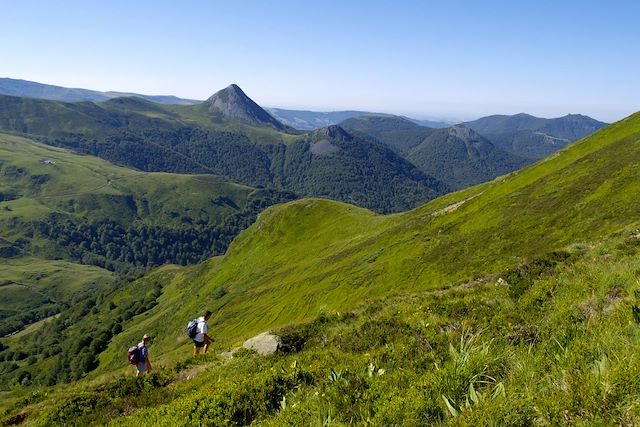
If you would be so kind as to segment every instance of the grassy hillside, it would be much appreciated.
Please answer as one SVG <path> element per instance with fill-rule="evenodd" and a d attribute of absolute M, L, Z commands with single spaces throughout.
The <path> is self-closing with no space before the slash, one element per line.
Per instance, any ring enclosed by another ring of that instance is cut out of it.
<path fill-rule="evenodd" d="M 123 349 L 145 332 L 154 334 L 153 350 L 158 364 L 172 366 L 174 370 L 139 383 L 124 379 L 97 387 L 95 392 L 53 392 L 39 407 L 42 424 L 95 421 L 133 413 L 133 418 L 112 421 L 130 426 L 143 420 L 184 426 L 196 419 L 219 423 L 274 425 L 319 423 L 402 424 L 449 422 L 466 426 L 488 422 L 515 424 L 609 423 L 633 425 L 637 420 L 638 329 L 636 311 L 638 231 L 640 227 L 640 209 L 633 199 L 640 186 L 636 171 L 640 158 L 640 113 L 604 129 L 541 163 L 489 183 L 444 197 L 407 213 L 382 217 L 351 206 L 323 200 L 300 200 L 266 210 L 256 223 L 237 238 L 224 256 L 190 269 L 163 270 L 121 289 L 110 299 L 118 301 L 138 288 L 150 297 L 148 306 L 106 345 L 97 373 L 108 373 L 122 365 Z M 184 337 L 185 322 L 206 308 L 214 309 L 211 328 L 219 349 L 228 348 L 257 333 L 281 328 L 287 354 L 264 360 L 246 354 L 228 362 L 209 359 L 210 364 L 192 367 L 181 361 L 189 350 Z M 108 316 L 108 298 L 98 303 L 92 316 Z M 24 379 L 29 366 L 19 366 L 14 379 Z M 21 411 L 20 403 L 8 407 L 7 418 Z M 130 403 L 135 392 L 144 397 L 141 403 Z"/>
<path fill-rule="evenodd" d="M 199 360 L 184 359 L 189 347 L 182 344 L 183 358 L 179 363 L 155 358 L 156 373 L 144 379 L 117 376 L 56 388 L 16 391 L 3 400 L 3 423 L 22 419 L 29 425 L 101 424 L 118 425 L 191 425 L 198 423 L 217 425 L 301 426 L 314 425 L 574 425 L 636 425 L 640 420 L 637 409 L 640 366 L 636 355 L 640 340 L 640 318 L 634 315 L 638 305 L 639 244 L 636 232 L 626 232 L 596 244 L 575 246 L 568 251 L 532 260 L 502 272 L 503 283 L 494 277 L 441 291 L 417 292 L 367 301 L 340 312 L 326 309 L 302 323 L 278 330 L 284 342 L 279 353 L 267 358 L 241 351 L 231 360 L 213 355 Z M 152 354 L 163 351 L 164 343 L 156 340 L 151 345 Z"/>

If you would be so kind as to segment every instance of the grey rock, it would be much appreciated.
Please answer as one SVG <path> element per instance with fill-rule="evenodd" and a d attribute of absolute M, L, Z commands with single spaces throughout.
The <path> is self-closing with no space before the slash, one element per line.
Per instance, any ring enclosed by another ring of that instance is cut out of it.
<path fill-rule="evenodd" d="M 250 350 L 255 350 L 258 354 L 263 355 L 268 355 L 272 354 L 276 352 L 282 340 L 279 337 L 268 332 L 266 332 L 253 337 L 243 343 L 243 348 Z"/>
<path fill-rule="evenodd" d="M 496 283 L 495 285 L 498 286 L 509 286 L 509 284 L 505 279 L 501 278 L 499 278 Z"/>

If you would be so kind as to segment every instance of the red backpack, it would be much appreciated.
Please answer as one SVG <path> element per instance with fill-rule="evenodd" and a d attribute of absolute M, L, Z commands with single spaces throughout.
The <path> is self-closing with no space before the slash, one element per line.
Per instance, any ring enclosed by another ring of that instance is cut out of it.
<path fill-rule="evenodd" d="M 137 365 L 139 362 L 141 358 L 141 350 L 137 345 L 128 349 L 128 358 L 129 364 L 133 365 Z"/>

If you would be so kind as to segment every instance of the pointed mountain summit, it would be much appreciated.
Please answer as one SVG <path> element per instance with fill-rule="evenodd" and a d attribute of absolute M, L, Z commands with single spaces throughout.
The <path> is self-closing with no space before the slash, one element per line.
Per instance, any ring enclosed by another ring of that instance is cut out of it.
<path fill-rule="evenodd" d="M 268 113 L 245 94 L 239 86 L 232 84 L 231 85 L 217 92 L 209 98 L 203 103 L 209 112 L 222 114 L 224 118 L 242 121 L 253 125 L 264 126 L 269 126 L 279 130 L 284 130 L 285 126 Z"/>

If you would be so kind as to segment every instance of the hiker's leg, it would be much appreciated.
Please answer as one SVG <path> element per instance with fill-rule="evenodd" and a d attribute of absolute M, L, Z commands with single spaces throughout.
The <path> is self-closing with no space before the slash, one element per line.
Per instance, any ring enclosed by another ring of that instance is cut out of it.
<path fill-rule="evenodd" d="M 205 346 L 204 342 L 196 341 L 194 339 L 194 349 L 193 353 L 194 357 L 199 354 L 203 352 L 200 350 Z"/>

